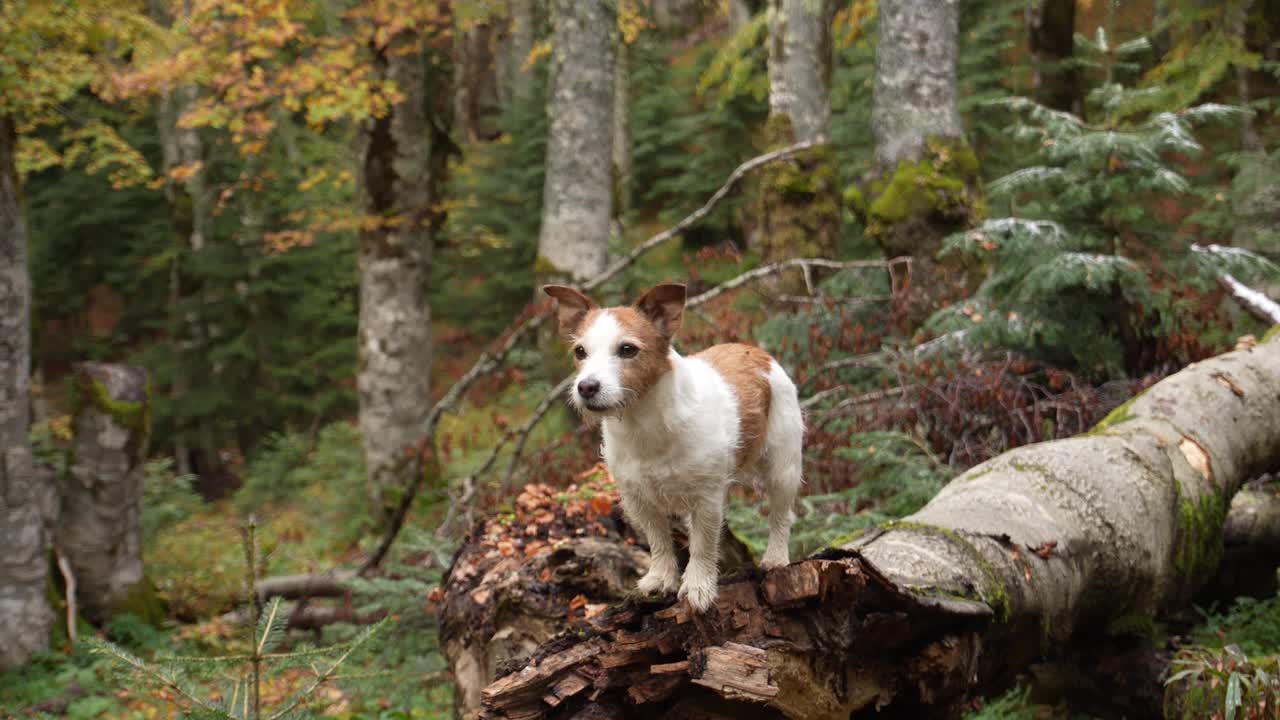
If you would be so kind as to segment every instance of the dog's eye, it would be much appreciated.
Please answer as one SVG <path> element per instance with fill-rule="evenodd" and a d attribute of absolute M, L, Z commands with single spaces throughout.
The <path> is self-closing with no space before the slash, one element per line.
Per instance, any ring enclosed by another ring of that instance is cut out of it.
<path fill-rule="evenodd" d="M 625 359 L 635 357 L 639 352 L 639 348 L 632 344 L 628 343 L 624 343 L 618 347 L 617 355 Z"/>
<path fill-rule="evenodd" d="M 587 353 L 584 347 L 579 345 L 574 348 L 574 356 L 579 360 L 583 360 L 587 357 Z"/>

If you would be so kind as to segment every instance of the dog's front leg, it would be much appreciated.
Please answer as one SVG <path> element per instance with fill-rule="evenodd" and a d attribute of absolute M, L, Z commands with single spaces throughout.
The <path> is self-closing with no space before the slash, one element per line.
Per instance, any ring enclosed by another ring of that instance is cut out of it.
<path fill-rule="evenodd" d="M 718 546 L 723 520 L 723 503 L 712 499 L 705 500 L 694 507 L 689 523 L 690 547 L 690 558 L 677 597 L 687 598 L 692 607 L 700 613 L 706 610 L 714 603 L 718 589 Z"/>
<path fill-rule="evenodd" d="M 644 593 L 666 593 L 676 590 L 680 581 L 678 561 L 675 554 L 669 514 L 647 502 L 634 498 L 629 498 L 625 492 L 622 495 L 623 509 L 628 520 L 643 536 L 649 544 L 650 552 L 650 564 L 648 570 L 638 583 L 638 589 Z"/>

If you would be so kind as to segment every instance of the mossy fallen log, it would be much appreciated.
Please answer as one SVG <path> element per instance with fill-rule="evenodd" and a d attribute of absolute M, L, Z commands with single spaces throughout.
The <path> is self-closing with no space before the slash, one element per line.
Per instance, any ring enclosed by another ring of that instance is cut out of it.
<path fill-rule="evenodd" d="M 1087 435 L 1018 448 L 961 474 L 916 515 L 862 534 L 849 543 L 768 573 L 725 574 L 716 608 L 696 616 L 681 602 L 632 598 L 604 607 L 542 616 L 541 638 L 513 651 L 488 686 L 463 698 L 463 710 L 482 717 L 843 717 L 874 709 L 900 717 L 957 717 L 982 691 L 999 685 L 1043 655 L 1138 625 L 1185 604 L 1213 578 L 1222 559 L 1224 519 L 1233 497 L 1247 480 L 1280 466 L 1280 338 L 1193 365 L 1151 387 Z M 442 622 L 448 643 L 463 625 L 449 603 L 490 586 L 464 579 L 456 566 L 446 588 Z M 488 592 L 483 599 L 503 627 L 520 626 L 523 611 L 505 595 Z M 506 570 L 520 595 L 568 596 L 553 572 L 541 590 L 518 584 L 525 563 L 517 559 Z M 448 652 L 465 690 L 456 644 Z"/>

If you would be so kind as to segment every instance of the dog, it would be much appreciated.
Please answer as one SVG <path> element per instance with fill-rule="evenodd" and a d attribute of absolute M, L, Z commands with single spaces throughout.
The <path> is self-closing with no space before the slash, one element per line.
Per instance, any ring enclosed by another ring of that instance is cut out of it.
<path fill-rule="evenodd" d="M 601 423 L 604 461 L 617 482 L 624 514 L 650 545 L 651 563 L 637 587 L 644 594 L 677 592 L 695 611 L 704 612 L 714 604 L 718 590 L 718 546 L 729 484 L 745 480 L 765 489 L 770 505 L 768 546 L 760 564 L 767 569 L 787 564 L 794 501 L 802 483 L 803 414 L 794 383 L 776 360 L 761 348 L 743 344 L 719 344 L 686 358 L 671 346 L 680 327 L 686 300 L 685 284 L 659 284 L 646 292 L 630 306 L 603 308 L 570 286 L 548 285 L 542 290 L 556 300 L 559 334 L 572 351 L 577 368 L 569 400 L 588 422 Z M 672 536 L 671 516 L 688 517 L 690 559 L 681 579 Z"/>

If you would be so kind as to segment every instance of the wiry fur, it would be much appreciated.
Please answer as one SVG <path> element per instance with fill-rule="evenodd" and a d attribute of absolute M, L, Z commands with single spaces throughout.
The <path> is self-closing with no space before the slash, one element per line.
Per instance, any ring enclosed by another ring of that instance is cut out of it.
<path fill-rule="evenodd" d="M 568 288 L 550 286 L 545 290 L 558 300 L 562 335 L 573 349 L 582 348 L 570 401 L 589 419 L 602 420 L 604 459 L 618 483 L 624 512 L 649 543 L 652 564 L 638 586 L 643 592 L 676 591 L 700 612 L 710 607 L 717 594 L 719 538 L 727 487 L 735 481 L 746 480 L 761 485 L 770 499 L 770 538 L 762 563 L 766 568 L 787 564 L 793 502 L 801 484 L 803 420 L 795 386 L 780 365 L 761 349 L 739 344 L 719 345 L 687 358 L 674 350 L 669 342 L 679 326 L 685 298 L 683 285 L 659 285 L 630 307 L 599 309 L 588 298 Z M 690 530 L 690 560 L 681 581 L 671 533 L 671 516 L 687 516 Z M 598 390 L 585 398 L 580 388 L 583 381 L 599 382 Z M 637 349 L 632 358 L 618 355 L 623 344 Z"/>

